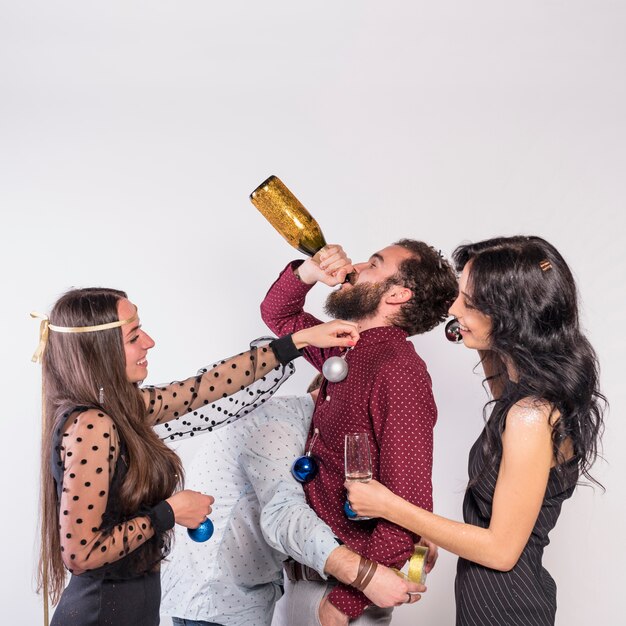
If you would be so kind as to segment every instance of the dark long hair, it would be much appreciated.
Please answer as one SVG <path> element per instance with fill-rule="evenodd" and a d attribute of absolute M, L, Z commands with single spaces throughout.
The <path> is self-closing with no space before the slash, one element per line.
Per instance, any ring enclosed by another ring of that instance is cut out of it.
<path fill-rule="evenodd" d="M 122 515 L 130 515 L 142 505 L 152 506 L 172 494 L 183 474 L 179 457 L 159 439 L 146 418 L 146 406 L 137 385 L 127 380 L 121 327 L 111 329 L 86 333 L 70 333 L 50 332 L 43 359 L 44 403 L 45 421 L 41 454 L 42 472 L 43 528 L 39 577 L 40 587 L 46 569 L 52 602 L 56 604 L 64 586 L 65 572 L 61 555 L 59 531 L 59 516 L 56 487 L 50 469 L 50 457 L 56 429 L 63 427 L 66 415 L 78 407 L 99 408 L 114 421 L 127 452 L 127 472 L 121 485 L 119 497 Z M 98 288 L 68 290 L 55 304 L 50 315 L 50 323 L 57 326 L 72 327 L 97 325 L 118 320 L 117 303 L 127 295 L 119 290 Z M 99 401 L 99 387 L 104 389 L 104 404 Z"/>
<path fill-rule="evenodd" d="M 515 402 L 526 397 L 547 401 L 559 416 L 554 422 L 552 433 L 553 450 L 558 466 L 564 463 L 563 443 L 571 440 L 580 473 L 593 482 L 599 484 L 588 472 L 597 457 L 600 438 L 603 431 L 603 416 L 606 400 L 599 390 L 599 369 L 596 354 L 581 330 L 579 322 L 577 289 L 571 271 L 562 256 L 550 243 L 539 237 L 516 236 L 496 238 L 458 247 L 452 255 L 458 272 L 469 263 L 468 288 L 473 306 L 490 318 L 492 325 L 490 337 L 492 351 L 503 360 L 512 362 L 519 378 L 515 385 L 503 385 L 503 411 L 493 411 L 486 425 L 486 434 L 483 444 L 484 458 L 499 457 L 502 449 L 501 439 L 507 411 Z"/>

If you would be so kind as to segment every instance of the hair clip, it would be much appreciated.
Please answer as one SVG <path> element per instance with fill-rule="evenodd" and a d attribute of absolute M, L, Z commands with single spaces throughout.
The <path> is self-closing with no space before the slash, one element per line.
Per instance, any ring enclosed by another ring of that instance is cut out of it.
<path fill-rule="evenodd" d="M 542 271 L 545 272 L 552 269 L 552 266 L 549 260 L 545 259 L 541 261 L 540 260 L 539 265 Z"/>

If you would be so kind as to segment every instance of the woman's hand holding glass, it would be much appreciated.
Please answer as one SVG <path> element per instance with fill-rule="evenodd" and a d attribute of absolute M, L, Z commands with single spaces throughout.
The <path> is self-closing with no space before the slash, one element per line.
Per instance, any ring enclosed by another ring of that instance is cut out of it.
<path fill-rule="evenodd" d="M 346 480 L 344 485 L 347 490 L 350 504 L 355 513 L 360 516 L 377 517 L 381 517 L 386 518 L 393 500 L 396 496 L 388 489 L 376 480 L 371 480 L 367 482 L 363 482 L 352 480 Z"/>
<path fill-rule="evenodd" d="M 347 483 L 359 482 L 364 483 L 371 481 L 372 477 L 372 467 L 369 446 L 368 434 L 364 432 L 359 433 L 345 434 L 345 475 Z M 349 498 L 344 505 L 344 511 L 347 517 L 353 521 L 357 521 L 370 519 L 370 516 L 360 515 L 352 508 Z"/>

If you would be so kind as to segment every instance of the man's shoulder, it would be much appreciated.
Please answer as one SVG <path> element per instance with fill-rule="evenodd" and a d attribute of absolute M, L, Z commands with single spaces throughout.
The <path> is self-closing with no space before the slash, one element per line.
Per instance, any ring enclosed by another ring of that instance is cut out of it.
<path fill-rule="evenodd" d="M 314 401 L 308 393 L 303 395 L 294 395 L 274 396 L 265 405 L 271 405 L 271 416 L 274 417 L 283 415 L 298 416 L 307 415 L 310 411 Z"/>
<path fill-rule="evenodd" d="M 401 369 L 407 369 L 417 372 L 427 372 L 427 365 L 417 352 L 413 343 L 408 339 L 405 341 L 396 341 L 382 342 L 373 346 L 376 360 L 381 371 L 390 370 L 395 371 Z"/>
<path fill-rule="evenodd" d="M 260 422 L 294 420 L 299 422 L 306 418 L 310 418 L 312 414 L 314 406 L 314 402 L 308 393 L 303 395 L 289 395 L 273 396 L 253 412 L 259 417 Z"/>
<path fill-rule="evenodd" d="M 302 396 L 274 396 L 262 406 L 262 414 L 253 428 L 249 432 L 244 445 L 254 443 L 255 437 L 261 433 L 266 436 L 284 431 L 286 429 L 294 429 L 298 432 L 307 432 L 314 407 L 313 401 L 309 394 Z"/>

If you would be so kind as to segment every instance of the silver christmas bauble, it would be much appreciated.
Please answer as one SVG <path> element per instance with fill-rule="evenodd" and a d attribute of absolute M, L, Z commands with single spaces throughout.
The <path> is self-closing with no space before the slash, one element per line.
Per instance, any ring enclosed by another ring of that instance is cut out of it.
<path fill-rule="evenodd" d="M 445 329 L 445 335 L 448 340 L 453 343 L 459 343 L 463 341 L 462 336 L 460 330 L 460 325 L 457 319 L 452 319 L 446 324 Z"/>
<path fill-rule="evenodd" d="M 338 356 L 334 356 L 327 359 L 324 363 L 322 368 L 322 372 L 325 378 L 330 382 L 336 383 L 344 380 L 348 373 L 348 365 L 344 358 Z"/>

